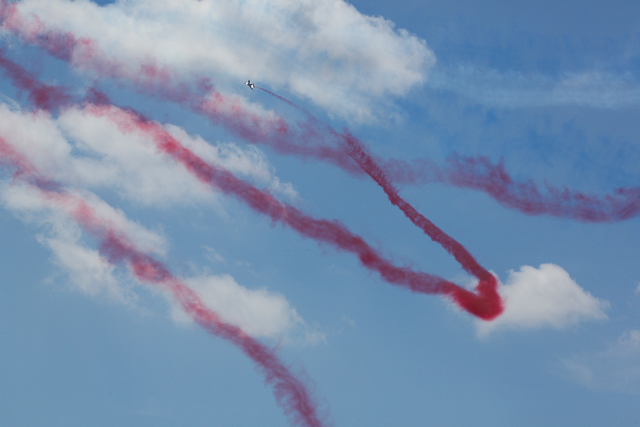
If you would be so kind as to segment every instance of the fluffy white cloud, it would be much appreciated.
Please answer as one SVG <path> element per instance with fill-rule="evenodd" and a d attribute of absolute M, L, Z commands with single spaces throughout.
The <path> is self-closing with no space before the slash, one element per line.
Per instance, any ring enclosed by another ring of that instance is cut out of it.
<path fill-rule="evenodd" d="M 37 224 L 46 230 L 45 234 L 39 235 L 38 241 L 53 252 L 53 262 L 69 277 L 68 286 L 96 298 L 104 297 L 111 301 L 131 305 L 135 304 L 137 296 L 129 287 L 116 277 L 115 268 L 95 250 L 88 247 L 82 242 L 82 233 L 80 227 L 62 210 L 56 207 L 56 203 L 46 199 L 39 190 L 23 183 L 18 183 L 11 185 L 1 185 L 0 190 L 0 198 L 5 208 L 27 221 Z M 116 220 L 118 230 L 130 234 L 139 245 L 149 247 L 150 243 L 164 246 L 163 238 L 142 228 L 138 225 L 121 217 Z M 112 209 L 108 210 L 103 207 L 98 209 L 105 218 L 113 218 L 122 214 Z"/>
<path fill-rule="evenodd" d="M 253 182 L 257 185 L 266 186 L 271 193 L 284 196 L 290 199 L 297 199 L 299 195 L 291 183 L 283 183 L 275 174 L 274 170 L 263 151 L 253 145 L 242 148 L 234 143 L 220 143 L 213 145 L 207 142 L 200 137 L 188 134 L 184 129 L 168 123 L 165 127 L 170 134 L 201 158 L 210 163 L 224 168 L 237 176 Z"/>
<path fill-rule="evenodd" d="M 122 212 L 112 208 L 92 194 L 72 194 L 68 197 L 62 197 L 68 193 L 56 193 L 55 197 L 29 184 L 18 182 L 0 187 L 0 197 L 5 207 L 23 218 L 46 228 L 46 234 L 39 237 L 40 242 L 54 253 L 54 261 L 68 276 L 71 287 L 91 296 L 132 305 L 137 301 L 138 297 L 115 273 L 115 267 L 95 250 L 88 247 L 83 243 L 81 229 L 73 219 L 73 213 L 78 203 L 84 203 L 91 207 L 94 214 L 92 221 L 108 229 L 112 229 L 144 253 L 156 248 L 149 242 L 163 243 L 163 239 L 126 218 Z M 183 281 L 197 293 L 206 305 L 224 320 L 239 327 L 249 334 L 258 337 L 287 338 L 303 334 L 304 343 L 314 344 L 324 340 L 324 334 L 307 327 L 304 321 L 282 295 L 271 293 L 265 289 L 250 290 L 241 286 L 229 275 L 216 276 L 205 276 L 188 279 Z M 189 321 L 189 317 L 174 303 L 171 316 L 178 322 Z"/>
<path fill-rule="evenodd" d="M 134 304 L 138 299 L 137 295 L 115 275 L 115 268 L 95 250 L 87 247 L 80 242 L 79 236 L 65 236 L 47 237 L 39 236 L 39 242 L 50 249 L 54 256 L 54 261 L 69 277 L 69 284 L 73 287 L 90 296 L 98 298 L 105 296 L 109 300 L 130 305 Z"/>
<path fill-rule="evenodd" d="M 574 380 L 586 387 L 592 389 L 600 389 L 613 391 L 637 393 L 640 382 L 640 330 L 628 330 L 623 333 L 615 343 L 609 345 L 606 350 L 588 354 L 576 355 L 562 360 L 562 364 Z"/>
<path fill-rule="evenodd" d="M 120 209 L 115 209 L 93 194 L 85 191 L 72 193 L 56 193 L 56 197 L 49 197 L 41 190 L 34 186 L 21 182 L 3 186 L 0 192 L 0 196 L 6 208 L 19 215 L 26 220 L 35 222 L 40 225 L 47 225 L 53 229 L 57 235 L 69 235 L 64 229 L 68 228 L 59 216 L 73 217 L 74 213 L 83 205 L 89 208 L 108 227 L 123 236 L 127 236 L 131 244 L 138 250 L 143 252 L 164 255 L 167 250 L 167 242 L 164 236 L 149 230 L 134 221 L 128 219 Z"/>
<path fill-rule="evenodd" d="M 57 119 L 42 111 L 31 113 L 20 111 L 0 103 L 0 136 L 18 152 L 27 158 L 43 176 L 74 187 L 90 189 L 107 188 L 116 190 L 123 196 L 138 203 L 168 206 L 174 204 L 213 203 L 216 197 L 210 186 L 204 185 L 182 165 L 159 153 L 149 135 L 135 131 L 131 114 L 113 107 L 106 108 L 99 114 L 91 107 L 67 109 Z M 232 143 L 211 145 L 198 136 L 191 136 L 184 129 L 167 124 L 164 128 L 186 147 L 210 163 L 220 166 L 259 185 L 265 186 L 273 192 L 291 198 L 298 197 L 291 184 L 280 182 L 263 152 L 253 146 L 244 149 Z"/>
<path fill-rule="evenodd" d="M 280 338 L 292 332 L 297 328 L 304 326 L 304 321 L 282 295 L 270 292 L 265 289 L 259 289 L 251 290 L 241 286 L 229 274 L 219 276 L 204 276 L 185 279 L 185 283 L 196 292 L 205 304 L 225 321 L 239 327 L 252 336 L 261 337 Z M 173 303 L 171 315 L 174 320 L 182 323 L 191 321 L 190 317 L 177 305 Z"/>
<path fill-rule="evenodd" d="M 134 132 L 124 132 L 112 121 L 107 117 L 97 117 L 85 111 L 72 109 L 60 115 L 57 123 L 61 130 L 75 146 L 82 155 L 74 157 L 71 162 L 73 166 L 72 173 L 76 175 L 70 178 L 75 185 L 79 180 L 92 186 L 116 189 L 127 198 L 144 204 L 171 205 L 178 203 L 209 202 L 213 201 L 213 194 L 182 166 L 159 154 L 154 144 L 149 138 Z"/>
<path fill-rule="evenodd" d="M 594 297 L 578 285 L 562 267 L 552 264 L 542 264 L 539 269 L 528 266 L 522 266 L 519 272 L 511 271 L 507 283 L 499 286 L 499 292 L 505 302 L 505 312 L 495 320 L 488 322 L 478 320 L 476 324 L 480 336 L 485 335 L 497 329 L 535 329 L 547 327 L 560 329 L 588 320 L 608 319 L 604 311 L 608 307 L 609 303 Z"/>
<path fill-rule="evenodd" d="M 219 87 L 225 84 L 241 86 L 247 77 L 276 89 L 285 88 L 299 96 L 307 98 L 331 112 L 357 119 L 369 118 L 373 112 L 371 101 L 383 101 L 390 96 L 402 96 L 413 86 L 424 82 L 428 70 L 436 60 L 423 40 L 401 29 L 396 31 L 393 23 L 382 18 L 363 15 L 344 0 L 120 0 L 102 8 L 89 0 L 23 0 L 17 5 L 28 24 L 16 27 L 16 21 L 7 24 L 29 38 L 46 27 L 70 32 L 78 36 L 94 39 L 106 58 L 97 58 L 95 49 L 82 46 L 72 54 L 76 66 L 99 72 L 104 71 L 135 80 L 149 78 L 159 80 L 171 77 L 172 72 L 212 77 Z M 44 25 L 29 25 L 35 16 Z"/>

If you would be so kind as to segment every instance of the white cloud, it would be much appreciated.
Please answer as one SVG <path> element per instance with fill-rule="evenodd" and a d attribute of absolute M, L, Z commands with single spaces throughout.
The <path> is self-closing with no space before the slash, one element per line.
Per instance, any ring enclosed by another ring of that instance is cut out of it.
<path fill-rule="evenodd" d="M 226 262 L 225 257 L 218 251 L 215 248 L 207 246 L 201 246 L 204 250 L 204 258 L 213 263 L 222 263 Z"/>
<path fill-rule="evenodd" d="M 73 220 L 77 205 L 83 202 L 90 206 L 94 215 L 89 224 L 98 224 L 106 229 L 114 230 L 141 251 L 148 252 L 154 247 L 148 241 L 162 242 L 162 238 L 127 219 L 121 211 L 112 208 L 94 195 L 82 194 L 55 193 L 53 197 L 37 188 L 25 183 L 18 182 L 0 187 L 0 197 L 6 208 L 12 211 L 27 221 L 33 222 L 47 230 L 46 236 L 39 236 L 39 242 L 53 251 L 55 263 L 68 275 L 70 286 L 88 295 L 134 306 L 139 297 L 115 273 L 115 267 L 95 250 L 83 244 L 81 228 Z M 280 338 L 287 340 L 302 335 L 302 343 L 315 344 L 325 340 L 325 334 L 308 326 L 282 295 L 269 292 L 265 289 L 250 290 L 241 286 L 229 275 L 217 276 L 203 276 L 185 280 L 186 284 L 194 290 L 208 307 L 215 312 L 225 321 L 239 327 L 249 334 L 258 337 Z M 177 305 L 173 305 L 172 316 L 178 322 L 190 321 L 188 317 Z"/>
<path fill-rule="evenodd" d="M 6 208 L 13 211 L 24 219 L 42 225 L 46 224 L 54 228 L 63 222 L 53 213 L 57 212 L 72 217 L 79 207 L 83 204 L 90 208 L 101 220 L 105 226 L 118 233 L 127 237 L 132 245 L 139 251 L 161 255 L 166 254 L 168 244 L 165 237 L 147 229 L 136 222 L 129 220 L 121 210 L 112 207 L 93 194 L 85 191 L 72 193 L 56 193 L 56 197 L 46 197 L 43 191 L 29 184 L 18 182 L 12 185 L 3 187 L 0 196 Z M 62 231 L 55 231 L 58 233 L 67 234 Z"/>
<path fill-rule="evenodd" d="M 115 268 L 95 250 L 87 247 L 80 242 L 78 237 L 60 236 L 48 238 L 40 236 L 39 242 L 50 249 L 54 255 L 54 261 L 69 277 L 71 286 L 90 296 L 98 298 L 104 296 L 110 300 L 132 306 L 138 299 L 137 295 L 127 286 L 115 277 Z"/>
<path fill-rule="evenodd" d="M 618 344 L 623 351 L 634 351 L 640 349 L 640 330 L 630 330 L 625 332 L 618 338 Z"/>
<path fill-rule="evenodd" d="M 526 75 L 515 71 L 504 73 L 488 69 L 482 69 L 469 64 L 457 67 L 437 67 L 430 73 L 428 84 L 432 88 L 453 91 L 484 105 L 511 108 L 570 105 L 600 108 L 616 108 L 640 104 L 640 83 L 630 74 L 615 74 L 597 71 L 569 73 L 557 78 L 543 75 Z"/>
<path fill-rule="evenodd" d="M 70 287 L 90 296 L 98 298 L 104 297 L 112 301 L 134 306 L 138 296 L 115 276 L 115 268 L 95 250 L 88 247 L 82 243 L 81 230 L 76 223 L 61 211 L 51 207 L 38 190 L 34 189 L 27 185 L 18 183 L 10 186 L 4 185 L 0 188 L 0 199 L 5 207 L 28 222 L 33 222 L 47 230 L 45 235 L 38 235 L 38 241 L 53 252 L 53 262 L 68 276 Z M 143 237 L 153 235 L 137 226 L 129 229 Z"/>
<path fill-rule="evenodd" d="M 199 136 L 191 136 L 184 129 L 174 125 L 168 124 L 164 126 L 168 132 L 185 146 L 208 163 L 222 167 L 237 176 L 253 182 L 257 185 L 266 186 L 271 193 L 284 196 L 290 199 L 297 199 L 299 195 L 291 183 L 282 183 L 276 175 L 273 167 L 262 150 L 253 145 L 242 148 L 234 143 L 219 143 L 214 145 L 207 142 Z"/>
<path fill-rule="evenodd" d="M 28 158 L 43 176 L 73 187 L 91 189 L 106 188 L 113 189 L 130 200 L 142 204 L 167 206 L 175 204 L 203 203 L 210 204 L 218 200 L 211 187 L 202 183 L 182 165 L 159 153 L 151 137 L 135 130 L 131 114 L 113 107 L 99 109 L 90 107 L 69 109 L 56 118 L 42 111 L 33 113 L 19 111 L 0 103 L 0 136 L 18 152 Z M 276 176 L 264 153 L 254 146 L 243 149 L 232 143 L 211 145 L 198 136 L 192 136 L 178 126 L 166 125 L 166 130 L 186 147 L 210 163 L 220 166 L 259 185 L 265 186 L 275 194 L 295 199 L 298 195 L 290 184 L 281 182 Z"/>
<path fill-rule="evenodd" d="M 562 329 L 583 321 L 607 319 L 604 309 L 608 308 L 609 303 L 594 297 L 587 291 L 583 290 L 569 275 L 566 271 L 559 266 L 552 264 L 542 264 L 539 269 L 528 266 L 522 266 L 519 272 L 511 271 L 507 283 L 499 285 L 499 292 L 505 302 L 505 310 L 503 314 L 491 322 L 480 321 L 476 323 L 479 335 L 485 335 L 497 329 L 536 329 L 548 327 L 556 329 Z"/>
<path fill-rule="evenodd" d="M 331 112 L 357 119 L 369 118 L 373 112 L 372 101 L 384 102 L 387 97 L 404 95 L 412 86 L 423 83 L 428 69 L 435 63 L 435 57 L 424 41 L 402 29 L 396 30 L 393 23 L 382 18 L 363 15 L 347 2 L 339 0 L 120 0 L 103 8 L 87 0 L 22 0 L 17 7 L 30 22 L 35 15 L 44 26 L 24 25 L 18 28 L 26 38 L 32 38 L 43 26 L 71 32 L 80 37 L 88 37 L 95 40 L 110 64 L 106 64 L 93 47 L 81 46 L 72 54 L 76 66 L 94 71 L 104 71 L 134 80 L 153 79 L 156 83 L 175 77 L 171 72 L 213 77 L 216 85 L 231 84 L 241 87 L 247 78 L 276 89 L 285 88 L 298 96 L 307 98 Z M 141 72 L 141 65 L 147 65 L 147 71 Z M 9 22 L 6 27 L 13 27 L 16 22 Z"/>
<path fill-rule="evenodd" d="M 251 290 L 240 285 L 229 275 L 213 276 L 209 275 L 185 279 L 185 283 L 196 292 L 203 302 L 226 322 L 237 326 L 247 333 L 255 337 L 281 338 L 285 339 L 302 331 L 305 341 L 310 344 L 315 344 L 324 340 L 324 334 L 310 329 L 306 325 L 295 309 L 291 307 L 285 297 L 280 294 L 270 292 L 264 288 Z M 185 313 L 179 305 L 173 303 L 171 311 L 172 318 L 179 323 L 191 322 L 191 318 Z"/>
<path fill-rule="evenodd" d="M 211 203 L 214 199 L 213 193 L 181 165 L 158 153 L 155 145 L 148 136 L 132 131 L 126 132 L 107 116 L 94 116 L 90 111 L 73 108 L 61 114 L 58 120 L 60 128 L 84 155 L 75 157 L 73 162 L 75 175 L 74 184 L 81 180 L 89 185 L 117 189 L 128 199 L 143 203 L 168 206 L 178 203 Z"/>
<path fill-rule="evenodd" d="M 588 354 L 576 355 L 562 360 L 562 364 L 574 380 L 587 388 L 611 391 L 636 393 L 640 385 L 640 330 L 627 330 L 618 338 L 617 342 L 610 344 L 606 350 Z"/>

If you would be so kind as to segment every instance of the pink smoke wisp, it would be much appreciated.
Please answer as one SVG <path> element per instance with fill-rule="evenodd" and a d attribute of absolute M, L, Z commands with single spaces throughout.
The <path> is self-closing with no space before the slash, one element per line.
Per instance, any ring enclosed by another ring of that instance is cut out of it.
<path fill-rule="evenodd" d="M 23 69 L 5 57 L 5 52 L 0 49 L 0 65 L 11 79 L 19 90 L 23 90 L 29 92 L 29 102 L 41 109 L 48 110 L 59 107 L 66 104 L 70 101 L 70 96 L 65 93 L 59 87 L 45 85 L 37 81 L 23 73 Z"/>

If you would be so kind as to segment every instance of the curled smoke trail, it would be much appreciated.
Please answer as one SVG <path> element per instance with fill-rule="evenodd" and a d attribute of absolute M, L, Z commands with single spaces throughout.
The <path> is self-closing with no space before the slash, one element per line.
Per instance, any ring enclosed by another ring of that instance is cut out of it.
<path fill-rule="evenodd" d="M 379 273 L 381 277 L 389 283 L 406 287 L 415 292 L 430 294 L 440 294 L 450 297 L 462 308 L 472 314 L 485 320 L 490 320 L 498 316 L 502 311 L 502 303 L 495 289 L 496 278 L 478 265 L 463 247 L 443 233 L 432 224 L 432 228 L 444 236 L 456 257 L 462 259 L 469 271 L 480 279 L 479 294 L 475 294 L 439 277 L 404 267 L 397 267 L 369 245 L 360 236 L 353 234 L 340 222 L 316 219 L 285 203 L 279 201 L 270 194 L 256 188 L 220 167 L 209 164 L 185 147 L 156 122 L 152 122 L 133 111 L 124 111 L 104 104 L 88 107 L 92 115 L 106 116 L 119 126 L 122 132 L 138 131 L 152 138 L 160 151 L 168 155 L 182 164 L 201 181 L 243 201 L 255 211 L 267 216 L 273 221 L 282 223 L 297 231 L 300 235 L 329 244 L 339 249 L 355 254 L 365 267 Z M 104 95 L 100 95 L 101 101 L 105 100 Z"/>
<path fill-rule="evenodd" d="M 344 149 L 366 174 L 370 176 L 383 190 L 393 205 L 398 207 L 410 221 L 453 256 L 467 273 L 471 274 L 479 280 L 477 287 L 478 295 L 467 292 L 463 293 L 457 290 L 453 297 L 458 304 L 468 311 L 483 319 L 488 320 L 495 318 L 504 310 L 503 303 L 497 291 L 497 279 L 490 272 L 483 268 L 467 250 L 458 242 L 443 231 L 420 213 L 400 196 L 397 190 L 388 179 L 385 172 L 368 152 L 363 143 L 346 131 L 341 136 L 329 126 L 323 123 L 306 110 L 289 100 L 263 88 L 258 88 L 265 92 L 282 100 L 297 109 L 303 112 L 316 127 L 323 128 L 333 136 L 341 139 Z"/>
<path fill-rule="evenodd" d="M 59 209 L 75 220 L 88 233 L 100 241 L 100 252 L 112 264 L 125 263 L 134 276 L 141 282 L 156 286 L 171 294 L 181 307 L 193 320 L 210 333 L 231 342 L 252 360 L 265 377 L 265 383 L 271 386 L 276 400 L 290 419 L 293 425 L 307 427 L 321 427 L 325 425 L 318 416 L 317 404 L 313 401 L 306 384 L 289 370 L 271 349 L 247 334 L 236 326 L 226 323 L 214 312 L 207 308 L 197 294 L 176 277 L 161 263 L 150 256 L 137 250 L 126 237 L 110 226 L 108 219 L 101 218 L 91 205 L 78 195 L 60 189 L 58 185 L 40 178 L 35 167 L 0 136 L 0 161 L 7 163 L 15 170 L 13 179 L 29 182 L 37 188 L 49 207 Z"/>
<path fill-rule="evenodd" d="M 279 153 L 327 161 L 354 175 L 363 175 L 363 171 L 344 150 L 337 146 L 333 137 L 317 130 L 307 123 L 298 123 L 297 130 L 280 117 L 268 116 L 249 109 L 243 100 L 218 93 L 207 79 L 198 79 L 195 85 L 188 84 L 166 66 L 159 66 L 152 60 L 144 61 L 135 72 L 127 71 L 125 65 L 108 56 L 101 50 L 97 41 L 87 38 L 79 38 L 71 33 L 48 28 L 37 18 L 30 20 L 21 15 L 16 5 L 4 0 L 0 0 L 0 19 L 3 29 L 17 36 L 23 41 L 40 47 L 55 57 L 68 62 L 75 68 L 103 78 L 112 78 L 130 81 L 138 91 L 178 103 L 195 112 L 207 117 L 213 124 L 222 126 L 250 143 L 267 145 Z M 466 157 L 454 155 L 447 160 L 447 166 L 439 166 L 426 158 L 410 162 L 394 159 L 383 161 L 375 159 L 389 181 L 396 184 L 421 184 L 435 182 L 484 192 L 504 206 L 529 215 L 548 215 L 588 222 L 612 222 L 625 220 L 640 214 L 640 187 L 620 188 L 609 194 L 598 196 L 545 184 L 543 191 L 532 180 L 516 181 L 507 172 L 502 163 L 494 164 L 484 157 Z"/>
<path fill-rule="evenodd" d="M 484 320 L 492 320 L 503 311 L 502 303 L 495 289 L 497 285 L 495 277 L 480 267 L 464 248 L 423 217 L 400 198 L 406 209 L 411 209 L 411 215 L 429 226 L 423 229 L 435 240 L 439 242 L 462 264 L 465 269 L 479 279 L 478 295 L 440 277 L 404 267 L 398 267 L 365 242 L 363 238 L 351 232 L 340 222 L 316 219 L 287 204 L 279 201 L 267 192 L 258 189 L 222 168 L 208 163 L 180 143 L 159 124 L 148 119 L 135 110 L 125 111 L 111 105 L 106 95 L 93 88 L 88 91 L 86 110 L 95 116 L 107 117 L 116 124 L 123 133 L 137 131 L 151 138 L 159 150 L 183 165 L 201 181 L 243 201 L 255 211 L 271 218 L 273 222 L 283 223 L 304 236 L 356 255 L 363 266 L 378 273 L 388 283 L 405 287 L 419 293 L 444 295 L 450 298 L 463 309 Z M 60 87 L 46 86 L 40 83 L 19 65 L 3 57 L 0 66 L 8 64 L 10 69 L 19 71 L 20 78 L 14 81 L 18 84 L 53 93 L 65 93 Z M 388 185 L 386 191 L 392 191 Z M 51 105 L 47 102 L 40 105 Z"/>

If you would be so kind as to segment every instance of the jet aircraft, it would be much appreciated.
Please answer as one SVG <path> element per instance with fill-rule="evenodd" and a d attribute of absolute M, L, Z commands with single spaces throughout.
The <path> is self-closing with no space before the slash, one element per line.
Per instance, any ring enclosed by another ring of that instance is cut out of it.
<path fill-rule="evenodd" d="M 251 83 L 249 79 L 246 83 L 247 87 L 248 85 L 250 89 L 253 90 L 255 86 L 255 84 Z"/>

